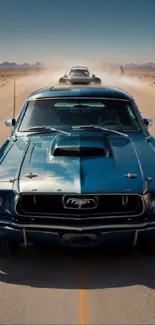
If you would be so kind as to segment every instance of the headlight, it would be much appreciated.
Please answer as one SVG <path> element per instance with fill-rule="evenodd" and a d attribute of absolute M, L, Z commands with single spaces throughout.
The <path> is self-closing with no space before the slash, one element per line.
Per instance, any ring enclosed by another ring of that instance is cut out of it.
<path fill-rule="evenodd" d="M 0 195 L 0 207 L 1 207 L 3 203 L 3 199 Z"/>
<path fill-rule="evenodd" d="M 155 208 L 155 200 L 152 200 L 151 202 L 151 206 L 154 210 Z"/>
<path fill-rule="evenodd" d="M 153 191 L 147 194 L 149 195 L 146 195 L 146 201 L 149 207 L 150 208 L 154 210 L 155 210 L 155 192 Z"/>

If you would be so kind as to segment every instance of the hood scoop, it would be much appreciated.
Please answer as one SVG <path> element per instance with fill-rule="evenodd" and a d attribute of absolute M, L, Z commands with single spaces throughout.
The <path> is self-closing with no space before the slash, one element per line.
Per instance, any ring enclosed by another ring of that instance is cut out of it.
<path fill-rule="evenodd" d="M 106 156 L 106 154 L 103 148 L 96 148 L 90 147 L 92 148 L 84 147 L 68 147 L 64 148 L 56 148 L 53 154 L 53 156 L 61 156 L 80 157 L 97 156 Z"/>
<path fill-rule="evenodd" d="M 76 157 L 98 157 L 100 156 L 105 157 L 109 156 L 110 153 L 109 146 L 106 139 L 103 138 L 98 136 L 82 136 L 78 135 L 74 136 L 65 136 L 59 135 L 53 140 L 50 151 L 51 156 Z"/>

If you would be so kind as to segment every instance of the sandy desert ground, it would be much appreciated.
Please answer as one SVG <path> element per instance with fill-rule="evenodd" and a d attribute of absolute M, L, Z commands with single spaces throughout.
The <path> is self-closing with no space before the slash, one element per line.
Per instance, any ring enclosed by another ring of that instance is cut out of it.
<path fill-rule="evenodd" d="M 143 254 L 136 250 L 129 250 L 125 248 L 106 251 L 95 251 L 57 250 L 47 251 L 43 248 L 41 251 L 33 250 L 30 252 L 24 249 L 18 257 L 0 258 L 0 324 L 96 324 L 155 324 L 155 261 L 154 257 Z M 131 72 L 121 78 L 118 74 L 111 74 L 106 71 L 97 71 L 103 80 L 103 84 L 117 86 L 130 92 L 135 98 L 140 110 L 145 117 L 152 117 L 155 121 L 155 88 L 153 83 L 155 79 L 153 72 Z M 59 77 L 63 71 L 47 71 L 43 73 L 16 76 L 16 112 L 17 114 L 23 102 L 28 94 L 37 88 L 56 84 Z M 13 76 L 8 76 L 4 85 L 4 80 L 0 80 L 0 142 L 2 143 L 10 133 L 10 129 L 4 125 L 4 120 L 12 116 L 13 102 Z M 151 129 L 151 133 L 155 136 L 155 124 Z"/>

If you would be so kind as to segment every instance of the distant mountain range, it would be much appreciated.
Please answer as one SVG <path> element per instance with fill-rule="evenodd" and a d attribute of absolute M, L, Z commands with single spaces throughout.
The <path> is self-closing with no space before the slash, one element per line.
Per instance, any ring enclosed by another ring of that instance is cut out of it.
<path fill-rule="evenodd" d="M 155 69 L 155 63 L 151 62 L 148 63 L 140 64 L 128 63 L 130 64 L 125 64 L 124 67 L 131 68 L 151 68 Z"/>
<path fill-rule="evenodd" d="M 17 64 L 14 62 L 4 62 L 0 64 L 0 69 L 28 69 L 41 68 L 45 67 L 44 64 L 43 64 L 39 62 L 35 63 L 37 64 L 32 64 L 32 65 L 27 63 L 21 64 Z"/>
<path fill-rule="evenodd" d="M 43 63 L 39 62 L 37 62 L 34 64 L 22 63 L 24 64 L 18 64 L 14 62 L 4 62 L 0 64 L 0 69 L 33 69 L 42 68 L 46 68 L 46 67 Z M 141 68 L 148 69 L 146 68 L 155 69 L 155 63 L 151 62 L 147 63 L 141 64 L 130 63 L 126 64 L 122 64 L 123 67 L 129 68 Z M 113 64 L 105 63 L 105 66 L 109 66 L 110 65 L 112 67 L 119 67 L 121 64 Z"/>

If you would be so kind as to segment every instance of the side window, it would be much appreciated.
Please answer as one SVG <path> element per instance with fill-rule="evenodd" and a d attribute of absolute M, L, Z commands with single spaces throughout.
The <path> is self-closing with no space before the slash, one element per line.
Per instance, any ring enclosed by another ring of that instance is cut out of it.
<path fill-rule="evenodd" d="M 141 119 L 143 119 L 143 117 L 142 113 L 139 108 L 135 100 L 134 103 L 134 104 L 137 110 L 139 115 L 140 115 Z"/>
<path fill-rule="evenodd" d="M 128 105 L 127 104 L 128 112 L 130 116 L 133 120 L 136 120 L 136 118 L 130 106 Z"/>
<path fill-rule="evenodd" d="M 16 121 L 14 129 L 15 132 L 18 127 L 19 129 L 19 121 L 21 125 L 21 122 L 20 121 L 25 113 L 27 105 L 27 103 L 24 103 L 22 107 L 21 108 L 21 109 L 16 117 L 15 116 Z"/>
<path fill-rule="evenodd" d="M 128 112 L 131 122 L 133 125 L 134 126 L 135 124 L 136 128 L 138 128 L 139 130 L 140 124 L 139 126 L 139 122 L 135 114 L 134 115 L 134 111 L 133 111 L 131 106 L 129 105 L 127 105 L 127 108 Z"/>

